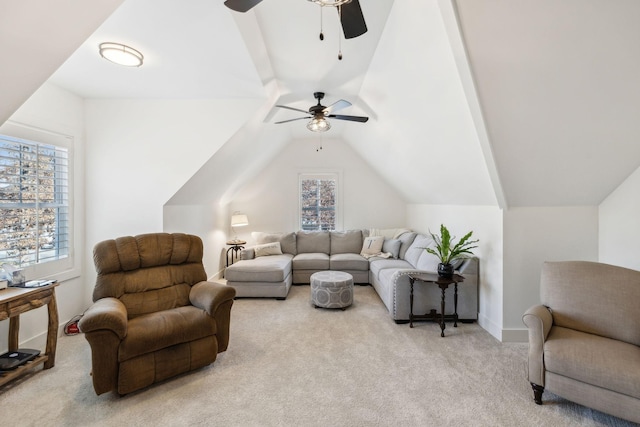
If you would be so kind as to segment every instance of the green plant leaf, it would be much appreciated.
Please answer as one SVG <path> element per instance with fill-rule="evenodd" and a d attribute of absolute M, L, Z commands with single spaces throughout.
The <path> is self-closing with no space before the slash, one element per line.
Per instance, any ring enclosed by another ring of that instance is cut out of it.
<path fill-rule="evenodd" d="M 429 253 L 434 255 L 444 264 L 448 264 L 457 259 L 468 258 L 473 254 L 472 249 L 479 247 L 475 245 L 480 240 L 470 240 L 473 233 L 472 230 L 466 234 L 454 245 L 455 237 L 451 237 L 449 230 L 441 223 L 439 236 L 430 231 L 429 232 L 435 244 L 435 249 L 431 248 L 424 248 Z"/>

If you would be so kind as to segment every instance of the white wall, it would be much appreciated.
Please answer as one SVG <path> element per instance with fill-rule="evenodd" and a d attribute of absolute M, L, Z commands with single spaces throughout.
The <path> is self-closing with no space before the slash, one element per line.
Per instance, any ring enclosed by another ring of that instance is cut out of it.
<path fill-rule="evenodd" d="M 242 125 L 255 108 L 255 100 L 95 100 L 86 100 L 86 186 L 87 190 L 86 205 L 87 224 L 86 235 L 87 248 L 86 259 L 88 284 L 95 280 L 91 250 L 97 242 L 122 236 L 164 231 L 163 206 Z"/>
<path fill-rule="evenodd" d="M 527 339 L 526 330 L 521 319 L 524 312 L 531 306 L 540 302 L 539 287 L 541 266 L 544 261 L 556 261 L 575 260 L 598 261 L 598 209 L 595 205 L 583 207 L 545 207 L 511 208 L 504 213 L 504 283 L 503 287 L 504 299 L 503 341 L 523 341 Z"/>
<path fill-rule="evenodd" d="M 640 167 L 599 205 L 599 262 L 622 266 L 640 271 L 640 251 L 637 246 L 640 239 Z"/>
<path fill-rule="evenodd" d="M 64 325 L 71 318 L 85 311 L 89 295 L 85 283 L 81 275 L 83 273 L 84 231 L 84 169 L 82 160 L 84 155 L 83 108 L 82 99 L 54 85 L 45 83 L 10 117 L 9 122 L 18 123 L 42 130 L 73 137 L 74 142 L 73 153 L 73 217 L 74 223 L 73 236 L 74 242 L 72 258 L 73 262 L 71 269 L 57 272 L 50 277 L 58 279 L 60 283 L 56 290 L 56 294 L 60 325 Z M 20 344 L 24 346 L 34 346 L 38 348 L 44 345 L 47 326 L 47 310 L 43 307 L 21 315 L 20 324 Z M 0 322 L 0 336 L 7 337 L 8 322 Z M 5 351 L 6 341 L 0 347 L 0 351 Z M 27 277 L 27 279 L 37 279 L 41 277 Z"/>
<path fill-rule="evenodd" d="M 404 227 L 405 223 L 405 201 L 343 141 L 338 139 L 325 139 L 322 144 L 322 150 L 317 150 L 317 140 L 295 140 L 289 143 L 271 163 L 252 180 L 237 192 L 230 204 L 230 211 L 240 211 L 248 215 L 250 226 L 237 228 L 238 237 L 251 242 L 251 231 L 295 231 L 299 229 L 298 212 L 298 173 L 337 172 L 341 180 L 339 198 L 341 209 L 340 228 L 347 229 Z"/>
<path fill-rule="evenodd" d="M 479 239 L 478 247 L 473 251 L 480 261 L 479 308 L 479 316 L 478 323 L 496 338 L 501 339 L 503 296 L 503 274 L 502 257 L 503 253 L 502 234 L 502 210 L 493 206 L 407 205 L 407 226 L 412 229 L 424 233 L 431 232 L 438 233 L 441 223 L 445 225 L 453 235 L 459 239 L 469 231 L 473 231 L 472 239 Z"/>

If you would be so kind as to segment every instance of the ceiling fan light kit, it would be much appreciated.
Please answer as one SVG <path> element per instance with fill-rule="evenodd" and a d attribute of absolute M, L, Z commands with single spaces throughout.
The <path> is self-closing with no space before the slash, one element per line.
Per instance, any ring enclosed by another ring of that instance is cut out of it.
<path fill-rule="evenodd" d="M 143 63 L 144 57 L 140 51 L 123 44 L 111 42 L 104 42 L 99 45 L 99 54 L 105 59 L 119 65 L 131 67 L 140 67 Z"/>
<path fill-rule="evenodd" d="M 331 126 L 327 118 L 333 118 L 340 120 L 353 121 L 363 123 L 367 122 L 369 118 L 362 116 L 340 115 L 333 114 L 334 112 L 348 107 L 352 105 L 350 102 L 341 99 L 328 106 L 321 105 L 321 100 L 325 97 L 325 92 L 315 92 L 314 96 L 317 100 L 317 104 L 310 107 L 307 111 L 293 107 L 282 105 L 276 105 L 276 107 L 283 108 L 307 114 L 307 116 L 276 122 L 276 124 L 280 124 L 298 120 L 312 119 L 307 124 L 308 129 L 315 132 L 324 132 L 330 129 Z"/>
<path fill-rule="evenodd" d="M 307 123 L 307 127 L 310 131 L 317 132 L 324 132 L 328 131 L 331 127 L 330 122 L 322 116 L 315 116 L 312 120 Z"/>

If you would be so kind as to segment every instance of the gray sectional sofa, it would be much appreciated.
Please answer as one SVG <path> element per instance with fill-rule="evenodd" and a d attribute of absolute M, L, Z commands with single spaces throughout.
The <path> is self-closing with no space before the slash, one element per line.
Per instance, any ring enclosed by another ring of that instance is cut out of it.
<path fill-rule="evenodd" d="M 271 297 L 285 299 L 292 284 L 309 284 L 311 275 L 316 271 L 335 270 L 351 273 L 356 284 L 372 284 L 394 320 L 399 323 L 409 321 L 409 301 L 410 286 L 408 274 L 414 272 L 436 272 L 438 259 L 423 249 L 433 243 L 430 236 L 406 230 L 397 229 L 393 235 L 387 230 L 383 230 L 384 242 L 379 256 L 361 256 L 364 241 L 370 234 L 369 230 L 327 231 L 302 231 L 287 233 L 255 233 L 256 246 L 242 250 L 240 260 L 225 269 L 227 285 L 235 287 L 237 297 Z M 464 261 L 456 270 L 466 280 L 458 286 L 458 312 L 460 319 L 471 321 L 478 319 L 478 261 L 476 257 Z M 414 290 L 414 314 L 423 314 L 432 309 L 440 309 L 441 292 L 439 287 L 416 283 Z M 453 313 L 453 291 L 446 292 L 446 314 Z"/>

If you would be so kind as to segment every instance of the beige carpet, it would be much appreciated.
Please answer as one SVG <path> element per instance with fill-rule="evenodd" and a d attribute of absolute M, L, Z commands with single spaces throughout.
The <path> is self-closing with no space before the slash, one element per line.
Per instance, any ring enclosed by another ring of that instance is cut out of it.
<path fill-rule="evenodd" d="M 0 390 L 0 419 L 5 426 L 333 426 L 629 426 L 628 422 L 574 404 L 545 392 L 543 406 L 534 405 L 531 389 L 525 378 L 526 344 L 501 344 L 476 324 L 461 324 L 457 329 L 447 324 L 446 337 L 441 339 L 437 324 L 424 322 L 411 329 L 406 325 L 394 324 L 372 287 L 355 286 L 355 305 L 344 311 L 312 308 L 308 303 L 309 286 L 294 286 L 287 300 L 259 299 L 239 299 L 232 308 L 232 330 L 229 350 L 219 356 L 213 365 L 124 397 L 111 394 L 96 396 L 91 386 L 89 345 L 82 336 L 59 338 L 56 366 L 52 370 L 36 372 L 27 379 Z"/>

